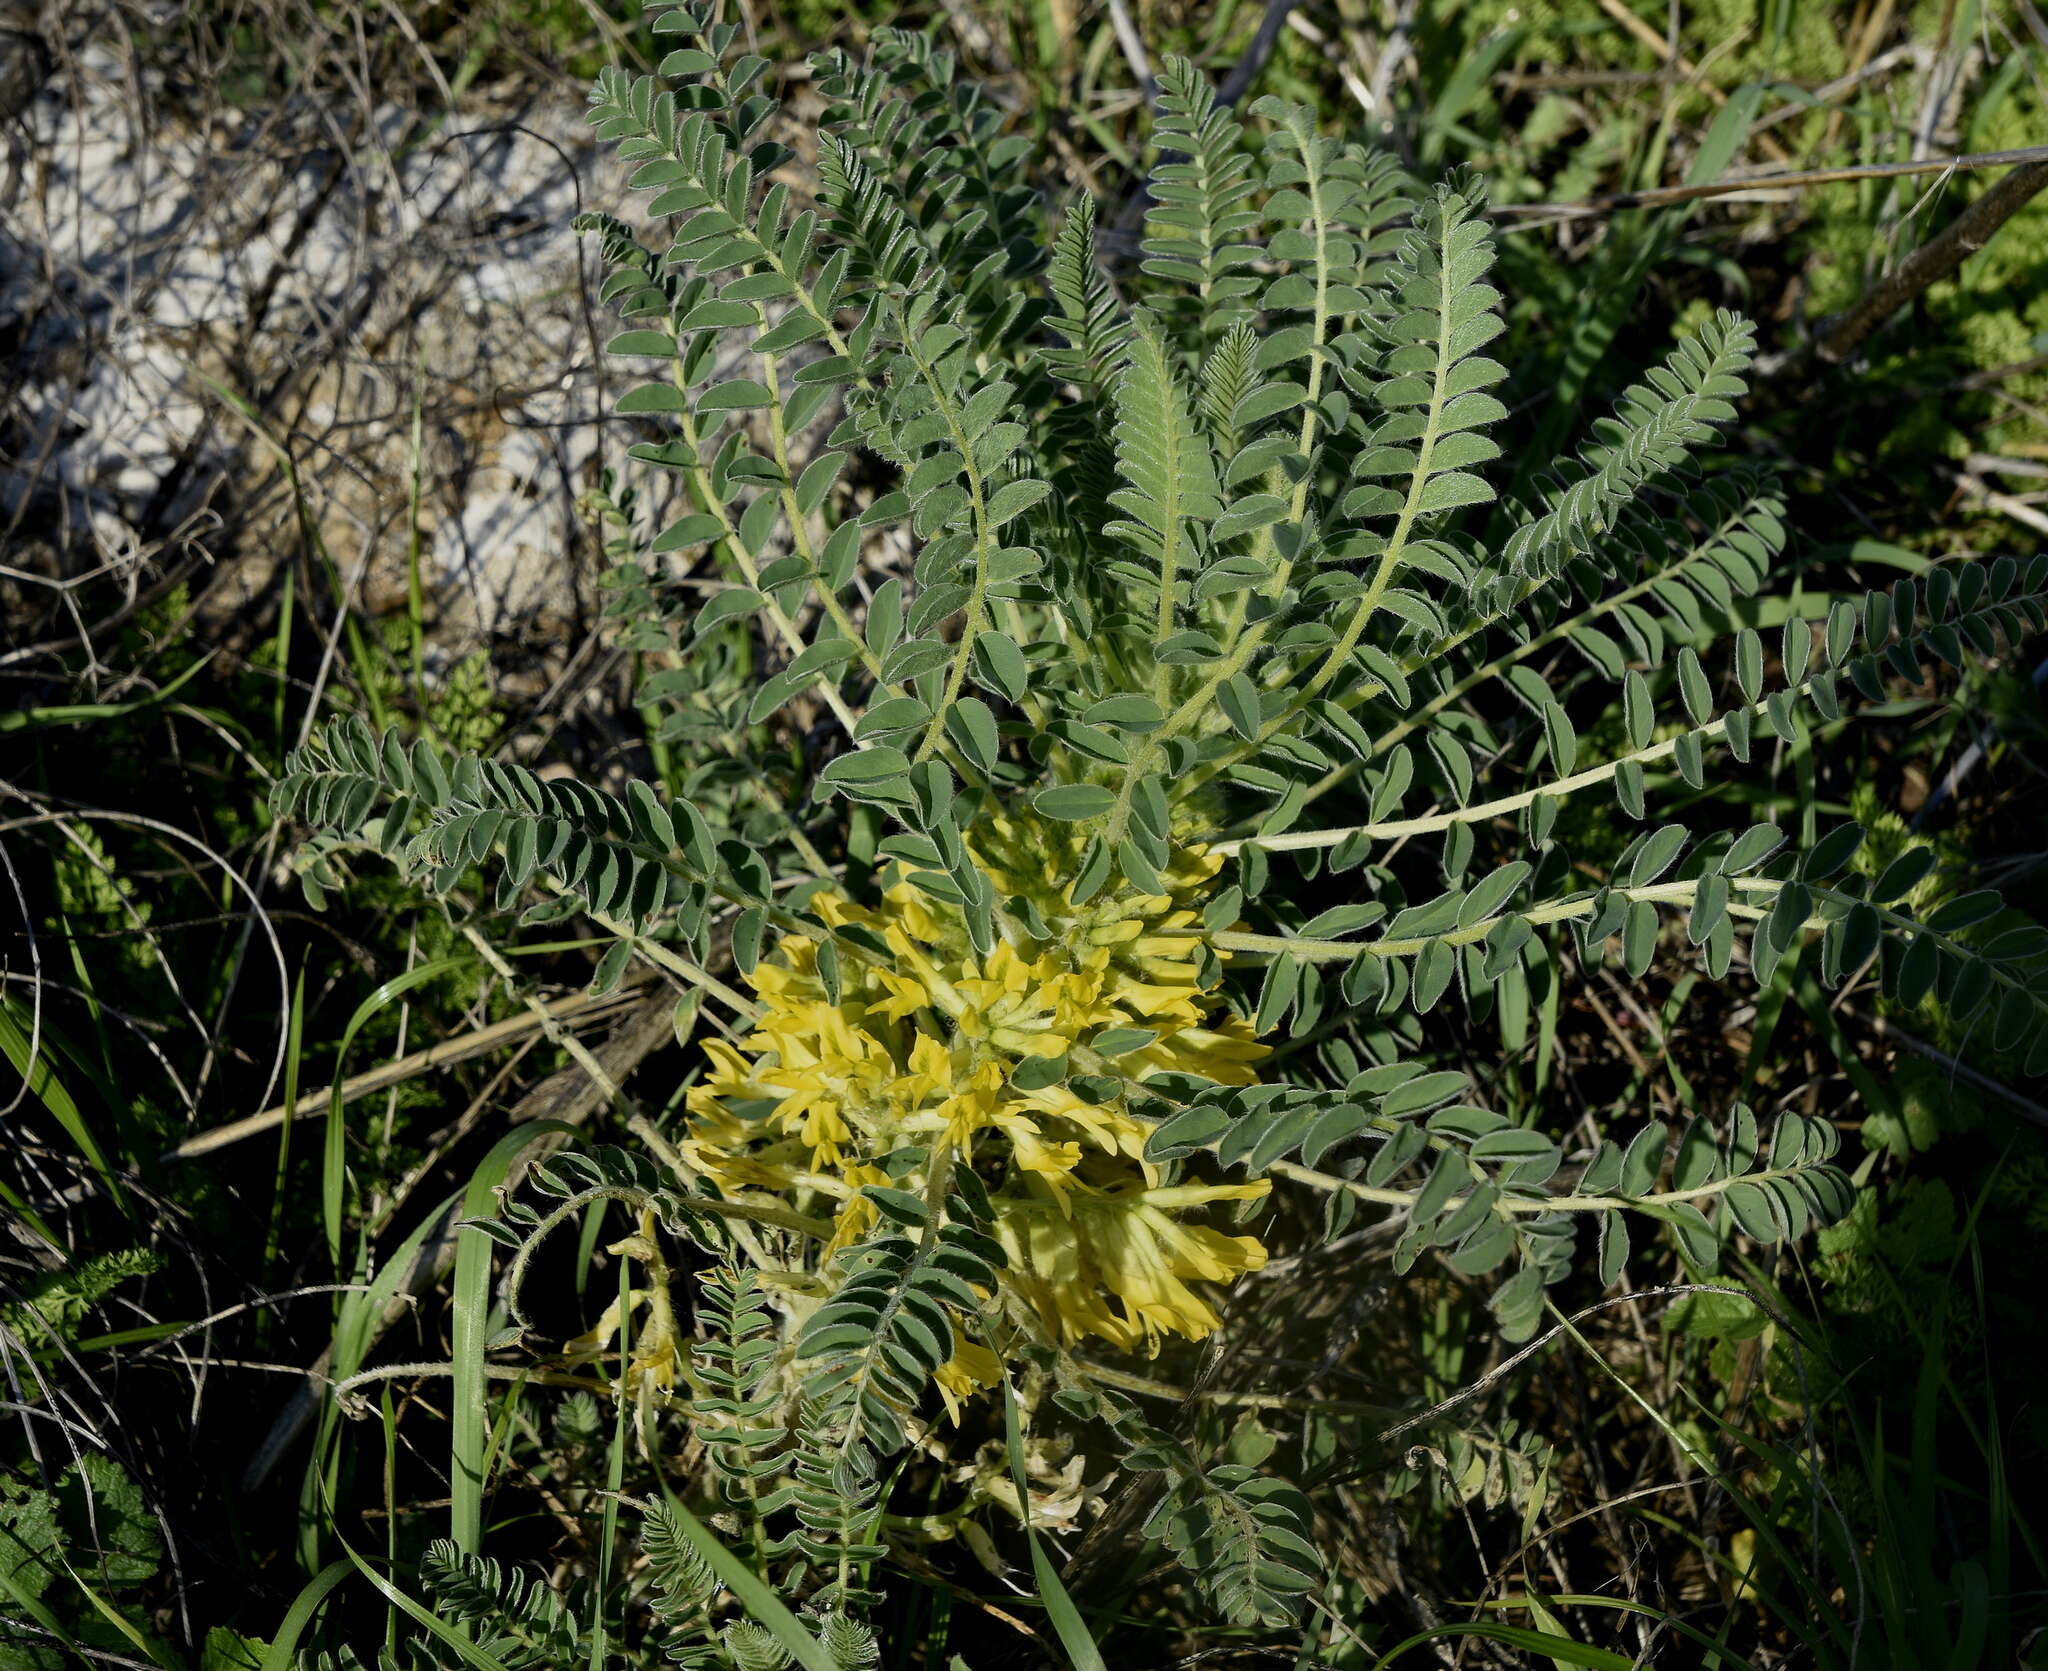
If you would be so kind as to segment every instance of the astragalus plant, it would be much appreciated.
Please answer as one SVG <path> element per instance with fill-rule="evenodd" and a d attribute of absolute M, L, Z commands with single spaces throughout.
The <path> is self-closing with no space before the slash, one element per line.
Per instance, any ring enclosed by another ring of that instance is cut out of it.
<path fill-rule="evenodd" d="M 1676 344 L 1556 461 L 1505 458 L 1545 391 L 1515 386 L 1481 184 L 1422 180 L 1271 98 L 1238 115 L 1183 61 L 1163 66 L 1146 197 L 1047 204 L 1030 146 L 926 38 L 881 31 L 868 62 L 820 57 L 815 162 L 736 26 L 696 0 L 658 13 L 659 73 L 599 77 L 591 118 L 633 168 L 634 217 L 587 216 L 602 245 L 636 479 L 597 496 L 612 538 L 611 622 L 642 659 L 664 777 L 615 792 L 337 722 L 291 759 L 276 806 L 325 831 L 318 866 L 370 845 L 462 912 L 547 923 L 579 913 L 610 939 L 599 984 L 641 959 L 681 983 L 684 1018 L 705 1034 L 676 1123 L 652 1150 L 606 1148 L 543 1168 L 545 1202 L 503 1214 L 511 1305 L 539 1240 L 595 1202 L 623 1202 L 648 1286 L 584 1344 L 605 1351 L 630 1312 L 639 1322 L 618 1386 L 703 1441 L 704 1474 L 674 1481 L 762 1577 L 846 1631 L 883 1576 L 892 1536 L 879 1517 L 898 1452 L 1004 1416 L 1041 1435 L 1109 1422 L 1125 1465 L 1163 1474 L 1144 1531 L 1195 1569 L 1216 1616 L 1247 1624 L 1297 1615 L 1320 1580 L 1310 1502 L 1276 1477 L 1194 1456 L 1128 1394 L 1144 1355 L 1218 1329 L 1220 1294 L 1268 1262 L 1275 1195 L 1319 1196 L 1329 1233 L 1391 1214 L 1396 1271 L 1426 1259 L 1488 1286 L 1500 1330 L 1525 1339 L 1568 1274 L 1615 1284 L 1640 1238 L 1669 1235 L 1695 1271 L 1733 1237 L 1774 1243 L 1840 1216 L 1851 1199 L 1827 1118 L 1699 1106 L 1686 1124 L 1586 1136 L 1577 1107 L 1498 1109 L 1491 1076 L 1444 1068 L 1434 1040 L 1461 1010 L 1510 1067 L 1543 1031 L 1531 994 L 1570 970 L 1687 956 L 1713 981 L 1767 986 L 1796 947 L 1830 984 L 1865 971 L 2042 1063 L 2040 932 L 1998 930 L 1987 893 L 1907 913 L 1930 856 L 1914 848 L 1874 879 L 1849 867 L 1859 831 L 1744 823 L 1715 794 L 1869 702 L 2038 626 L 2048 562 L 1962 563 L 1750 631 L 1785 538 L 1768 470 L 1714 451 L 1736 423 L 1755 332 L 1726 312 Z M 770 1653 L 763 1637 L 723 1637 L 694 1521 L 662 1511 L 666 1612 L 701 1655 Z M 697 1244 L 717 1266 L 688 1307 L 668 1294 L 664 1234 Z M 968 1471 L 962 1516 L 1017 1494 L 1025 1458 Z"/>

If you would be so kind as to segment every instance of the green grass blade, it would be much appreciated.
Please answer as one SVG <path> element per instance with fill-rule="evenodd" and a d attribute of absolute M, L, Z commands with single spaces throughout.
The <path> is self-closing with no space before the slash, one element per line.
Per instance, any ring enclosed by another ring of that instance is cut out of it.
<path fill-rule="evenodd" d="M 329 1347 L 330 1374 L 337 1383 L 346 1380 L 360 1369 L 377 1336 L 379 1321 L 414 1265 L 427 1238 L 442 1227 L 456 1200 L 452 1195 L 435 1204 L 377 1270 L 367 1287 L 342 1295 Z M 318 1502 L 337 1496 L 339 1484 L 338 1444 L 344 1426 L 335 1402 L 329 1398 L 321 1407 L 319 1426 L 300 1493 L 303 1515 L 301 1556 L 308 1571 L 317 1567 L 324 1520 L 318 1519 Z"/>
<path fill-rule="evenodd" d="M 1479 42 L 1475 50 L 1460 63 L 1422 120 L 1420 159 L 1432 167 L 1441 161 L 1446 141 L 1455 135 L 1469 142 L 1477 137 L 1461 127 L 1462 118 L 1486 89 L 1499 65 L 1519 46 L 1527 31 L 1522 28 L 1508 28 L 1491 33 Z"/>
<path fill-rule="evenodd" d="M 495 1243 L 475 1227 L 458 1231 L 453 1300 L 450 1536 L 464 1553 L 481 1553 L 482 1500 L 489 1434 L 485 1350 Z M 559 1121 L 535 1121 L 501 1137 L 472 1174 L 463 1199 L 464 1219 L 487 1217 L 495 1203 L 495 1194 L 515 1158 L 539 1137 L 549 1132 L 570 1133 L 575 1129 Z"/>
<path fill-rule="evenodd" d="M 0 1523 L 0 1536 L 8 1544 L 26 1551 L 26 1559 L 17 1561 L 10 1557 L 0 1561 L 0 1593 L 12 1607 L 17 1608 L 56 1641 L 77 1653 L 78 1645 L 63 1624 L 39 1598 L 23 1589 L 15 1582 L 14 1573 L 38 1558 L 37 1552 L 32 1549 L 8 1526 Z M 0 1555 L 4 1555 L 4 1546 L 0 1546 Z"/>
<path fill-rule="evenodd" d="M 469 1641 L 429 1609 L 401 1590 L 373 1568 L 343 1540 L 341 1546 L 349 1562 L 366 1577 L 390 1603 L 427 1628 L 430 1633 L 450 1646 L 460 1658 L 481 1671 L 510 1671 L 505 1662 Z"/>
<path fill-rule="evenodd" d="M 610 1587 L 617 1534 L 617 1525 L 627 1448 L 629 1401 L 621 1396 L 616 1402 L 614 1426 L 607 1457 L 607 1482 L 598 1548 L 598 1574 L 591 1601 L 590 1646 L 590 1671 L 603 1671 L 609 1645 L 604 1618 L 605 1599 Z M 631 1324 L 631 1261 L 619 1260 L 618 1267 L 621 1365 L 627 1363 Z"/>
<path fill-rule="evenodd" d="M 379 986 L 358 1006 L 343 1033 L 336 1053 L 324 1156 L 322 1190 L 323 1217 L 331 1264 L 339 1279 L 348 1280 L 342 1264 L 341 1244 L 345 1178 L 345 1131 L 341 1117 L 345 1057 L 356 1035 L 376 1014 L 405 993 L 468 964 L 467 956 L 451 956 L 415 966 Z"/>
<path fill-rule="evenodd" d="M 1480 1638 L 1541 1655 L 1557 1664 L 1586 1667 L 1593 1671 L 1635 1671 L 1636 1662 L 1624 1655 L 1530 1629 L 1486 1622 L 1459 1622 L 1436 1627 L 1408 1637 L 1375 1662 L 1373 1671 L 1381 1671 L 1411 1649 L 1444 1638 Z"/>
<path fill-rule="evenodd" d="M 217 648 L 206 653 L 165 683 L 163 687 L 136 701 L 123 704 L 79 704 L 17 709 L 0 714 L 0 735 L 19 730 L 59 725 L 119 719 L 162 704 L 209 665 L 220 652 Z"/>
<path fill-rule="evenodd" d="M 805 1671 L 840 1671 L 832 1658 L 776 1594 L 759 1576 L 732 1554 L 687 1507 L 671 1496 L 667 1502 L 677 1524 L 754 1620 L 772 1633 L 777 1641 Z"/>
<path fill-rule="evenodd" d="M 276 1634 L 264 1653 L 259 1671 L 291 1671 L 298 1642 L 326 1597 L 351 1570 L 348 1560 L 338 1560 L 329 1564 L 305 1585 L 294 1600 Z"/>
<path fill-rule="evenodd" d="M 283 1107 L 285 1111 L 279 1134 L 278 1158 L 269 1221 L 259 1268 L 259 1285 L 267 1289 L 280 1246 L 294 1117 L 298 1102 L 303 1054 L 305 1008 L 305 970 L 302 964 L 297 976 L 288 1013 Z M 259 1340 L 268 1339 L 268 1314 L 260 1325 Z"/>
<path fill-rule="evenodd" d="M 1685 1621 L 1648 1605 L 1623 1598 L 1575 1594 L 1554 1594 L 1544 1597 L 1545 1608 L 1570 1607 L 1606 1608 L 1652 1619 L 1684 1636 L 1712 1655 L 1715 1662 L 1736 1671 L 1756 1671 L 1753 1662 Z M 1511 1597 L 1478 1604 L 1491 1609 L 1516 1608 L 1527 1604 Z"/>
<path fill-rule="evenodd" d="M 29 1092 L 47 1109 L 107 1188 L 110 1196 L 125 1216 L 130 1214 L 128 1202 L 113 1168 L 72 1095 L 54 1073 L 51 1064 L 53 1037 L 46 1021 L 38 1048 L 31 1060 L 30 1033 L 22 1028 L 17 1018 L 25 1012 L 15 999 L 0 998 L 0 1049 L 27 1083 Z"/>
<path fill-rule="evenodd" d="M 67 1559 L 64 1563 L 66 1572 L 95 1611 L 139 1654 L 166 1671 L 181 1671 L 180 1662 L 163 1647 L 144 1634 L 104 1596 L 80 1576 Z"/>
<path fill-rule="evenodd" d="M 1006 1446 L 1040 1598 L 1074 1671 L 1107 1671 L 1100 1649 L 1040 1543 L 1030 1522 L 1030 1500 L 1023 1462 L 1024 1451 L 1020 1416 L 1014 1391 L 1005 1376 L 1003 1383 Z"/>

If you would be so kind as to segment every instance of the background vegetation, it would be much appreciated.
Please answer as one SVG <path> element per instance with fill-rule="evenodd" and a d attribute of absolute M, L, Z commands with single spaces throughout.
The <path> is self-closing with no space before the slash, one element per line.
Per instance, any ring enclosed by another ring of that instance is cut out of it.
<path fill-rule="evenodd" d="M 529 936 L 510 959 L 367 869 L 346 885 L 266 810 L 283 752 L 340 712 L 588 776 L 660 771 L 674 742 L 595 581 L 617 528 L 587 499 L 543 605 L 483 612 L 434 561 L 430 525 L 465 485 L 437 477 L 437 443 L 502 394 L 448 375 L 375 302 L 278 321 L 260 286 L 186 348 L 174 387 L 204 410 L 204 434 L 110 530 L 91 492 L 55 473 L 47 391 L 121 345 L 92 303 L 137 274 L 73 259 L 37 210 L 45 110 L 110 77 L 136 132 L 194 135 L 225 195 L 285 149 L 336 190 L 462 134 L 574 112 L 603 64 L 645 67 L 636 7 L 513 0 L 464 7 L 190 0 L 171 8 L 16 7 L 0 107 L 16 109 L 5 199 L 5 557 L 0 559 L 0 851 L 13 910 L 0 993 L 0 1205 L 12 1234 L 0 1252 L 0 1663 L 266 1667 L 295 1652 L 376 1651 L 397 1618 L 372 1572 L 406 1585 L 446 1521 L 465 1442 L 488 1448 L 490 1545 L 638 1653 L 647 1614 L 612 1494 L 647 1495 L 658 1472 L 594 1371 L 490 1409 L 465 1440 L 444 1365 L 471 1306 L 448 1226 L 524 1165 L 500 1140 L 536 1118 L 617 1143 L 673 1124 L 694 1055 L 673 1030 L 674 994 L 638 985 L 586 996 L 597 944 Z M 1317 1489 L 1326 1647 L 1211 1625 L 1171 1570 L 1129 1535 L 1140 1502 L 1099 1493 L 1108 1458 L 1035 1458 L 1033 1498 L 1068 1524 L 1066 1588 L 1158 1664 L 1263 1659 L 1364 1668 L 1421 1631 L 1476 1622 L 1543 1633 L 1549 1647 L 1469 1635 L 1412 1650 L 1461 1663 L 2048 1665 L 2035 1367 L 2048 1353 L 2031 1267 L 2048 1223 L 2048 1118 L 2010 1059 L 1860 985 L 1832 992 L 1797 972 L 1750 1000 L 1706 981 L 1675 948 L 1637 989 L 1588 979 L 1540 1014 L 1526 1094 L 1598 1127 L 1739 1096 L 1834 1123 L 1859 1192 L 1843 1224 L 1728 1274 L 1743 1290 L 1609 1304 L 1512 1362 L 1473 1291 L 1437 1277 L 1395 1282 L 1369 1229 L 1308 1281 L 1240 1296 L 1224 1354 L 1161 1366 L 1184 1381 L 1341 1386 L 1314 1408 L 1190 1400 L 1184 1436 L 1207 1455 L 1255 1464 L 1280 1447 Z M 1123 19 L 1085 0 L 949 0 L 929 13 L 807 0 L 749 17 L 760 53 L 783 64 L 886 23 L 930 25 L 1073 180 L 1116 202 L 1142 172 L 1141 81 L 1168 50 L 1319 109 L 1326 129 L 1373 136 L 1425 177 L 1471 162 L 1490 176 L 1522 382 L 1603 402 L 1683 324 L 1732 306 L 1761 322 L 1759 380 L 1733 444 L 1782 469 L 1792 575 L 1812 596 L 1882 583 L 1959 550 L 2032 554 L 2048 518 L 2048 195 L 1835 363 L 1828 334 L 1897 265 L 2005 177 L 2005 169 L 1809 180 L 1647 208 L 1626 195 L 1699 180 L 1814 174 L 2033 146 L 2048 138 L 2048 31 L 2026 1 L 1680 6 L 1320 1 L 1283 16 L 1252 4 L 1133 4 Z M 1991 882 L 2039 917 L 2039 669 L 2007 659 L 1903 696 L 1844 753 L 1795 763 L 1816 806 L 1938 850 L 1929 899 Z M 883 1633 L 890 1664 L 1038 1665 L 1057 1652 L 1022 1542 L 936 1525 Z M 595 1214 L 534 1296 L 558 1339 L 590 1325 L 628 1264 Z M 369 369 L 406 392 L 361 430 L 336 420 L 334 387 Z M 360 506 L 361 558 L 331 533 L 343 504 Z M 323 1390 L 386 1365 L 342 1413 Z M 144 265 L 197 258 L 171 231 Z M 1784 795 L 1758 773 L 1758 818 Z M 600 488 L 594 459 L 564 493 Z"/>

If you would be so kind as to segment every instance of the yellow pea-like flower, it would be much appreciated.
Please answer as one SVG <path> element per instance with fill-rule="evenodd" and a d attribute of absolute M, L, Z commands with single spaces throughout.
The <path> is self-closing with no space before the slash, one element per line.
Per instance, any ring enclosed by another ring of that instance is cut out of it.
<path fill-rule="evenodd" d="M 1070 1344 L 1088 1336 L 1155 1352 L 1164 1335 L 1201 1339 L 1218 1325 L 1215 1309 L 1193 1284 L 1225 1284 L 1265 1263 L 1261 1243 L 1183 1220 L 1212 1202 L 1263 1197 L 1266 1184 L 1166 1186 L 1142 1155 L 1149 1128 L 1114 1099 L 1093 1103 L 1031 1064 L 1064 1057 L 1139 1082 L 1163 1072 L 1195 1073 L 1224 1084 L 1251 1084 L 1266 1049 L 1199 976 L 1222 961 L 1207 956 L 1198 908 L 1222 861 L 1197 849 L 1177 851 L 1161 876 L 1169 893 L 1106 895 L 1075 907 L 1068 894 L 1085 839 L 1071 826 L 1000 816 L 977 826 L 972 854 L 1002 904 L 997 945 L 977 953 L 959 910 L 898 879 L 872 908 L 831 889 L 813 896 L 809 906 L 828 927 L 853 927 L 890 950 L 888 959 L 842 955 L 836 995 L 818 974 L 815 943 L 790 935 L 759 961 L 749 978 L 763 1005 L 754 1030 L 736 1043 L 707 1042 L 708 1075 L 687 1094 L 686 1157 L 723 1187 L 773 1190 L 834 1222 L 829 1254 L 868 1235 L 878 1221 L 860 1188 L 873 1182 L 923 1192 L 929 1155 L 941 1150 L 970 1163 L 989 1187 L 997 1236 L 1009 1258 L 1004 1300 L 1052 1337 Z M 939 1377 L 948 1407 L 996 1379 L 986 1350 L 967 1341 Z M 1108 1060 L 1086 1054 L 1096 1035 L 1135 1028 L 1152 1037 Z"/>

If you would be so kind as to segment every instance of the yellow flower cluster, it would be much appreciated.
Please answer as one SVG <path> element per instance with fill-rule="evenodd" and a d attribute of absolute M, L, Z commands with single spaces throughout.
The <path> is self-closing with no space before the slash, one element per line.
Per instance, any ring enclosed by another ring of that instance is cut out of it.
<path fill-rule="evenodd" d="M 770 1190 L 833 1217 L 835 1249 L 868 1234 L 876 1211 L 859 1193 L 869 1183 L 923 1192 L 930 1155 L 966 1158 L 990 1188 L 997 1236 L 1009 1258 L 1004 1297 L 1064 1345 L 1088 1336 L 1155 1351 L 1164 1333 L 1199 1339 L 1217 1327 L 1217 1314 L 1191 1283 L 1228 1281 L 1266 1262 L 1261 1242 L 1181 1220 L 1189 1208 L 1264 1195 L 1268 1184 L 1167 1186 L 1142 1156 L 1148 1128 L 1116 1099 L 1096 1106 L 1030 1063 L 1065 1056 L 1072 1071 L 1111 1072 L 1138 1081 L 1169 1070 L 1247 1085 L 1266 1049 L 1199 979 L 1203 941 L 1196 909 L 1222 861 L 1199 850 L 1176 852 L 1161 895 L 1102 895 L 1077 908 L 1068 897 L 1083 839 L 1068 826 L 999 816 L 976 827 L 971 852 L 996 891 L 1001 939 L 985 957 L 974 950 L 959 912 L 899 879 L 871 909 L 828 890 L 809 904 L 832 927 L 856 926 L 888 946 L 889 959 L 845 959 L 836 1002 L 818 974 L 815 941 L 792 934 L 749 977 L 763 1004 L 756 1028 L 735 1045 L 710 1041 L 711 1072 L 688 1093 L 687 1159 L 727 1191 Z M 978 1348 L 948 1366 L 948 1394 L 994 1380 L 994 1361 Z M 1152 1039 L 1106 1062 L 1089 1045 L 1107 1029 L 1143 1029 Z"/>

